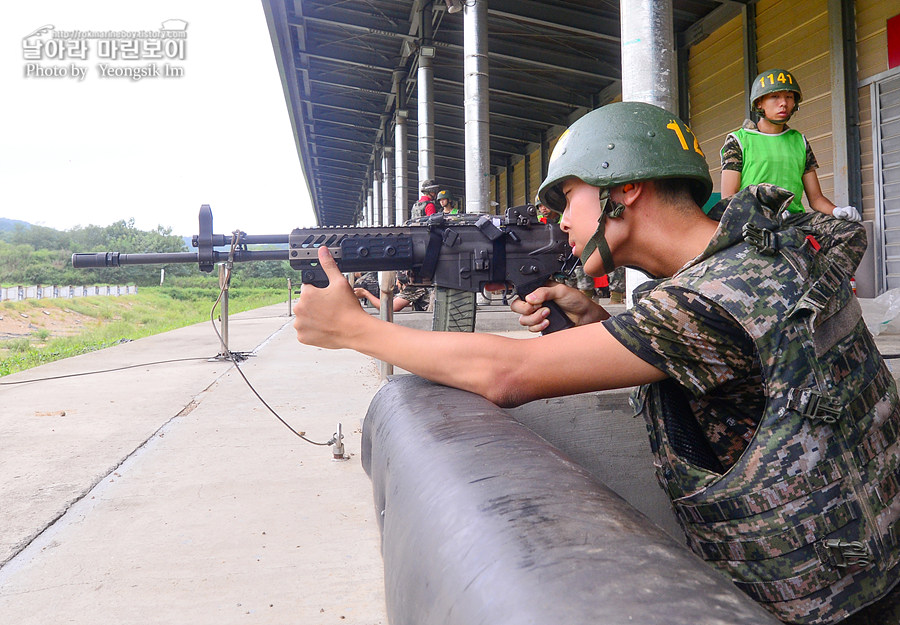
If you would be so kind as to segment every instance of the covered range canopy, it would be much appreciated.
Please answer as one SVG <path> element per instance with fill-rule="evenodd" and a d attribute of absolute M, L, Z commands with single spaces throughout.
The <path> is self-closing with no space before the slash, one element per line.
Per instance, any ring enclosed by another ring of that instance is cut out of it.
<path fill-rule="evenodd" d="M 433 46 L 434 140 L 434 177 L 457 196 L 465 194 L 463 81 L 463 12 L 450 13 L 444 0 L 263 0 L 303 170 L 311 191 L 317 221 L 321 225 L 353 225 L 361 219 L 374 172 L 381 170 L 382 147 L 393 148 L 397 110 L 408 112 L 406 205 L 417 199 L 417 67 L 421 46 Z M 620 3 L 610 0 L 487 0 L 489 85 L 490 166 L 493 174 L 548 140 L 548 134 L 566 126 L 587 111 L 618 98 L 621 88 Z M 736 15 L 748 1 L 673 0 L 673 23 L 678 49 L 684 49 Z"/>

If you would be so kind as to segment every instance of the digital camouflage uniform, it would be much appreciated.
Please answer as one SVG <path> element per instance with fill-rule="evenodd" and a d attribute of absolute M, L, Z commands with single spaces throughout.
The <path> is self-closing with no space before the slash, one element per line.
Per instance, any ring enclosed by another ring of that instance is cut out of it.
<path fill-rule="evenodd" d="M 625 281 L 625 267 L 619 267 L 609 274 L 609 287 L 611 292 L 624 293 L 626 288 Z"/>
<path fill-rule="evenodd" d="M 593 291 L 594 286 L 594 282 L 592 277 L 586 275 L 580 262 L 574 269 L 572 273 L 566 277 L 565 283 L 569 286 L 582 291 Z"/>
<path fill-rule="evenodd" d="M 357 278 L 353 284 L 354 288 L 364 288 L 376 297 L 380 297 L 380 290 L 378 276 L 378 272 L 365 272 L 358 278 Z"/>
<path fill-rule="evenodd" d="M 427 287 L 411 286 L 406 286 L 394 296 L 405 299 L 410 302 L 410 306 L 416 311 L 427 311 L 430 304 L 431 296 L 431 289 Z"/>
<path fill-rule="evenodd" d="M 686 534 L 690 548 L 732 577 L 736 585 L 787 623 L 834 624 L 885 595 L 900 576 L 900 406 L 896 386 L 867 329 L 848 283 L 867 245 L 862 225 L 809 212 L 782 220 L 779 214 L 793 196 L 771 184 L 748 188 L 713 208 L 711 215 L 722 220 L 707 250 L 671 278 L 645 283 L 635 295 L 637 315 L 669 317 L 674 325 L 653 327 L 649 334 L 629 331 L 630 312 L 605 323 L 616 338 L 638 355 L 648 352 L 668 355 L 648 360 L 671 376 L 666 381 L 642 387 L 633 397 L 635 409 L 647 419 L 659 479 Z M 755 364 L 741 363 L 726 326 L 729 316 L 746 335 L 742 345 Z M 722 342 L 709 344 L 696 339 L 697 333 L 722 334 Z M 741 382 L 736 377 L 755 370 L 755 378 Z M 693 367 L 689 363 L 711 359 L 708 367 Z M 722 327 L 704 329 L 709 319 Z M 736 406 L 746 407 L 744 420 Z"/>

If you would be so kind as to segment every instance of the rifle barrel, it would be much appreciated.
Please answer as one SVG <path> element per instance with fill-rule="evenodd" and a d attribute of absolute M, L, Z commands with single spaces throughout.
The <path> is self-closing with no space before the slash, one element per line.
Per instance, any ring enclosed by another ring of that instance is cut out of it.
<path fill-rule="evenodd" d="M 115 267 L 127 265 L 172 264 L 199 263 L 199 254 L 190 252 L 158 253 L 129 253 L 107 252 L 105 253 L 76 253 L 72 255 L 72 267 L 79 268 Z M 266 261 L 275 261 L 288 260 L 288 250 L 235 250 L 233 262 Z M 226 262 L 229 258 L 229 252 L 213 250 L 213 263 Z"/>

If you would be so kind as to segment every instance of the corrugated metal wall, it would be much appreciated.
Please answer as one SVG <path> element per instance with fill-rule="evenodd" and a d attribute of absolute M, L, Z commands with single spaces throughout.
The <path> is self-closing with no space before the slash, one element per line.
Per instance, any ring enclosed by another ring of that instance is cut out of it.
<path fill-rule="evenodd" d="M 690 117 L 688 123 L 700 141 L 701 148 L 706 156 L 714 184 L 714 191 L 719 193 L 721 184 L 721 167 L 720 150 L 728 133 L 739 128 L 745 116 L 746 98 L 743 84 L 744 68 L 742 38 L 742 17 L 737 17 L 691 48 L 688 65 L 690 80 Z"/>
<path fill-rule="evenodd" d="M 513 164 L 513 196 L 510 200 L 510 206 L 516 206 L 525 203 L 525 164 L 524 157 Z"/>

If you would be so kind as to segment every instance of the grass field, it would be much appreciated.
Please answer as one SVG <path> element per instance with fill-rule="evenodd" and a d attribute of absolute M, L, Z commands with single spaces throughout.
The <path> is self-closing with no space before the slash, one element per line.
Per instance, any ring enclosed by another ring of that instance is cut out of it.
<path fill-rule="evenodd" d="M 0 302 L 0 377 L 60 359 L 104 348 L 125 340 L 132 340 L 208 320 L 219 290 L 214 287 L 206 288 L 142 287 L 138 294 L 118 297 L 91 297 L 67 299 L 49 299 Z M 230 290 L 229 313 L 233 314 L 281 302 L 287 307 L 287 290 L 243 287 Z"/>

